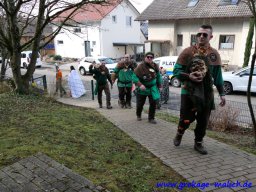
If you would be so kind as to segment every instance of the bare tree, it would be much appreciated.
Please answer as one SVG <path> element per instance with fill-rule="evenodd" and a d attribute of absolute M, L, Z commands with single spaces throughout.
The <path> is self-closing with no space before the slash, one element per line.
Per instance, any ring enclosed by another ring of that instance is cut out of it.
<path fill-rule="evenodd" d="M 119 1 L 117 0 L 106 1 L 104 0 L 0 0 L 0 24 L 5 27 L 0 27 L 0 44 L 7 50 L 10 57 L 10 64 L 12 71 L 17 93 L 24 94 L 29 94 L 29 82 L 35 70 L 35 67 L 38 51 L 48 43 L 54 39 L 54 38 L 60 31 L 64 25 L 71 21 L 73 16 L 81 9 L 86 9 L 86 4 L 94 5 L 99 4 L 103 6 Z M 29 48 L 33 51 L 32 52 L 30 63 L 25 74 L 21 74 L 20 64 L 21 52 Z M 43 33 L 47 26 L 54 23 L 54 21 L 58 20 L 58 24 L 54 31 L 46 36 Z M 21 40 L 32 26 L 34 35 L 25 42 L 21 42 Z M 65 18 L 60 16 L 65 12 Z"/>
<path fill-rule="evenodd" d="M 247 92 L 247 96 L 248 104 L 250 112 L 252 119 L 254 131 L 255 144 L 256 146 L 256 122 L 254 114 L 253 109 L 251 102 L 251 86 L 253 74 L 255 64 L 256 54 L 256 46 L 254 50 L 254 52 L 252 56 L 251 67 L 249 78 Z M 242 2 L 245 2 L 248 6 L 250 9 L 253 16 L 254 23 L 254 27 L 256 30 L 256 0 L 245 0 Z M 256 35 L 255 37 L 255 46 L 256 44 Z"/>
<path fill-rule="evenodd" d="M 9 64 L 8 57 L 8 53 L 7 49 L 4 49 L 6 48 L 0 45 L 1 57 L 2 61 L 1 59 L 2 64 L 1 62 L 0 77 L 0 81 L 4 80 L 6 76 L 6 71 Z"/>

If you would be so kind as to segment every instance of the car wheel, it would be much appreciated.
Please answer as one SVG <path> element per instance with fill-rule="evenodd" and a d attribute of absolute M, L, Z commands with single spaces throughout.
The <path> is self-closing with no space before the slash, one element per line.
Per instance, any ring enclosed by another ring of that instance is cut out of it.
<path fill-rule="evenodd" d="M 171 83 L 173 87 L 180 87 L 181 85 L 180 81 L 178 81 L 180 80 L 175 77 L 171 79 Z"/>
<path fill-rule="evenodd" d="M 86 71 L 84 67 L 81 67 L 79 70 L 81 75 L 85 76 L 86 75 Z"/>
<path fill-rule="evenodd" d="M 230 94 L 233 90 L 232 84 L 229 82 L 224 82 L 223 86 L 224 90 L 225 95 L 226 94 Z"/>

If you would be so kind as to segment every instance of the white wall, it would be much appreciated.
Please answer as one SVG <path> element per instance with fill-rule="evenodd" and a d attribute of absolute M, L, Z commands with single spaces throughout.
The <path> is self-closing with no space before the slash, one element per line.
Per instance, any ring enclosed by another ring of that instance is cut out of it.
<path fill-rule="evenodd" d="M 173 49 L 173 45 L 176 43 L 175 32 L 175 23 L 173 22 L 166 22 L 156 21 L 152 22 L 150 21 L 149 25 L 148 34 L 149 34 L 148 38 L 149 40 L 158 41 L 166 41 L 166 40 L 170 41 L 170 55 L 176 55 L 175 49 Z"/>
<path fill-rule="evenodd" d="M 113 10 L 101 21 L 97 23 L 89 23 L 89 28 L 82 26 L 82 32 L 80 33 L 73 34 L 66 30 L 56 36 L 54 41 L 55 45 L 56 54 L 63 56 L 61 57 L 81 58 L 85 56 L 85 50 L 84 41 L 89 40 L 91 44 L 93 51 L 91 54 L 92 56 L 101 55 L 116 58 L 124 56 L 125 50 L 123 46 L 114 47 L 113 44 L 114 42 L 121 43 L 144 43 L 145 38 L 144 40 L 141 36 L 140 26 L 140 22 L 134 20 L 139 14 L 133 10 L 123 1 L 120 5 L 119 5 Z M 126 16 L 132 16 L 132 27 L 126 27 Z M 127 46 L 127 53 L 134 54 L 133 46 Z M 116 14 L 117 22 L 115 23 L 112 22 L 112 16 Z M 65 44 L 60 45 L 56 43 L 58 40 L 62 40 Z M 92 47 L 92 41 L 96 41 L 96 46 Z"/>
<path fill-rule="evenodd" d="M 170 39 L 173 46 L 173 52 L 179 54 L 182 50 L 190 45 L 191 35 L 197 33 L 199 27 L 204 23 L 208 23 L 212 25 L 213 29 L 213 38 L 210 42 L 211 46 L 219 51 L 220 54 L 223 61 L 228 61 L 229 65 L 233 65 L 242 66 L 243 62 L 245 46 L 249 25 L 248 19 L 230 18 L 224 19 L 216 19 L 206 20 L 208 19 L 202 20 L 199 19 L 195 20 L 187 20 L 177 21 L 175 25 L 172 21 L 155 23 L 150 22 L 149 27 L 149 40 L 165 40 Z M 220 35 L 235 35 L 235 40 L 234 49 L 219 49 L 219 41 Z M 177 34 L 183 34 L 183 47 L 177 47 Z M 169 54 L 172 55 L 172 52 Z"/>
<path fill-rule="evenodd" d="M 56 36 L 54 40 L 56 54 L 63 56 L 61 57 L 77 58 L 81 58 L 85 56 L 85 50 L 84 41 L 90 40 L 90 45 L 93 50 L 91 53 L 93 55 L 100 55 L 100 45 L 99 32 L 99 28 L 97 24 L 96 25 L 89 27 L 84 26 L 86 25 L 81 25 L 81 33 L 75 33 L 71 31 L 73 31 L 73 27 L 69 27 L 68 30 L 63 29 L 61 33 Z M 92 45 L 92 41 L 93 41 L 97 42 L 95 46 Z M 64 42 L 61 44 L 56 43 L 60 40 Z"/>
<path fill-rule="evenodd" d="M 119 43 L 145 43 L 141 41 L 141 39 L 140 22 L 133 20 L 138 16 L 131 8 L 130 10 L 124 0 L 120 5 L 119 5 L 102 20 L 101 24 L 102 50 L 102 54 L 106 56 L 116 58 L 124 56 L 125 52 L 124 51 L 124 47 L 121 46 L 115 47 L 113 45 L 114 42 Z M 132 24 L 130 28 L 130 26 L 126 26 L 126 16 L 132 16 Z M 127 53 L 132 54 L 133 54 L 133 51 L 132 46 L 128 46 L 127 49 Z M 116 15 L 117 20 L 116 24 L 112 22 L 112 16 L 113 16 Z"/>

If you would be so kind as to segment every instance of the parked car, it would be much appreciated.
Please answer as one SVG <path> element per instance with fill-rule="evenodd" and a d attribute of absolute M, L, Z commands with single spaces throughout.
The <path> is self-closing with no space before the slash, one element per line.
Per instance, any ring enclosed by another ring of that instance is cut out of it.
<path fill-rule="evenodd" d="M 110 74 L 111 73 L 113 72 L 115 67 L 116 67 L 117 63 L 115 62 L 110 58 L 103 56 L 98 56 L 94 57 L 84 57 L 80 62 L 78 66 L 78 68 L 80 72 L 81 75 L 85 75 L 89 73 L 89 67 L 93 62 L 94 60 L 96 63 L 100 63 L 104 62 L 106 66 L 109 70 Z"/>
<path fill-rule="evenodd" d="M 153 61 L 157 64 L 158 64 L 160 68 L 162 67 L 166 69 L 167 73 L 168 76 L 169 74 L 169 79 L 172 86 L 176 87 L 180 87 L 181 85 L 180 81 L 175 77 L 173 75 L 173 69 L 176 62 L 178 58 L 178 56 L 166 56 L 162 57 L 159 57 L 154 59 Z"/>
<path fill-rule="evenodd" d="M 237 71 L 225 72 L 222 73 L 224 82 L 224 92 L 227 94 L 229 94 L 233 92 L 234 91 L 242 91 L 246 92 L 247 90 L 249 78 L 250 70 L 252 68 L 248 67 L 246 67 Z M 253 73 L 253 75 L 251 87 L 251 92 L 256 92 L 256 68 L 255 66 Z"/>
<path fill-rule="evenodd" d="M 22 52 L 21 53 L 21 67 L 26 68 L 27 68 L 30 62 L 31 57 L 32 53 L 32 51 L 24 51 Z M 38 54 L 36 63 L 36 67 L 41 67 L 42 62 L 41 60 L 41 56 L 39 52 Z"/>

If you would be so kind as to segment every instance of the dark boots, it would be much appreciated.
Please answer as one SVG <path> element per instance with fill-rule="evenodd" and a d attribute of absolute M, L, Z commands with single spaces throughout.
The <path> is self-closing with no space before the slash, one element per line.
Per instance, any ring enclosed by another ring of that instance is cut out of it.
<path fill-rule="evenodd" d="M 207 154 L 207 150 L 206 149 L 203 145 L 203 144 L 202 140 L 201 142 L 195 141 L 194 148 L 195 150 L 201 154 L 206 155 Z"/>
<path fill-rule="evenodd" d="M 112 109 L 112 108 L 110 100 L 107 100 L 106 105 L 107 105 L 107 109 Z"/>
<path fill-rule="evenodd" d="M 148 119 L 148 122 L 152 124 L 157 124 L 156 120 L 154 119 Z"/>
<path fill-rule="evenodd" d="M 121 108 L 126 108 L 125 101 L 123 100 L 119 100 L 118 102 Z"/>
<path fill-rule="evenodd" d="M 208 153 L 206 149 L 203 145 L 203 144 L 202 140 L 201 142 L 195 141 L 194 148 L 196 151 L 203 155 L 206 155 Z M 181 134 L 177 132 L 177 133 L 173 141 L 173 142 L 175 146 L 179 146 L 181 142 L 183 134 Z"/>
<path fill-rule="evenodd" d="M 173 142 L 175 146 L 179 146 L 181 142 L 183 134 L 182 134 L 178 132 L 177 132 L 175 137 L 173 141 Z"/>
<path fill-rule="evenodd" d="M 131 109 L 132 108 L 131 103 L 132 102 L 126 102 L 126 108 Z"/>

